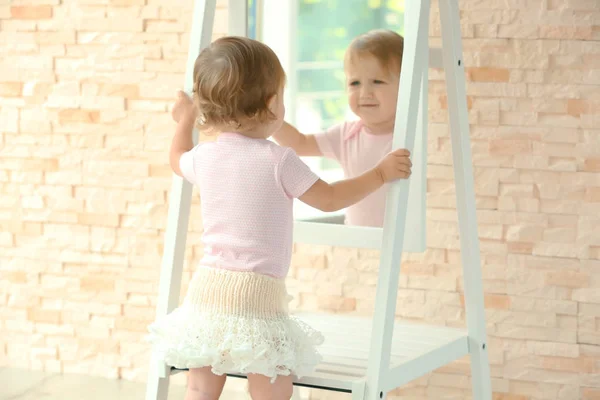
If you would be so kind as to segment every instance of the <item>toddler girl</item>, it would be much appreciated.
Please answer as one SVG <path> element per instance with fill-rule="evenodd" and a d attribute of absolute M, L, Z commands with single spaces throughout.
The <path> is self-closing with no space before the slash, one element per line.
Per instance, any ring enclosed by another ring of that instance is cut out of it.
<path fill-rule="evenodd" d="M 323 182 L 303 163 L 292 149 L 281 147 L 267 138 L 280 129 L 284 116 L 283 93 L 285 74 L 275 53 L 262 43 L 244 37 L 225 37 L 215 41 L 198 56 L 194 69 L 193 103 L 181 92 L 172 113 L 177 126 L 170 150 L 170 163 L 174 172 L 199 187 L 204 231 L 202 236 L 204 255 L 191 281 L 183 304 L 167 316 L 160 318 L 149 327 L 155 350 L 170 366 L 190 370 L 186 400 L 210 400 L 219 398 L 228 372 L 247 374 L 252 399 L 289 399 L 292 394 L 292 375 L 301 376 L 311 371 L 321 359 L 315 347 L 323 341 L 321 335 L 306 324 L 288 314 L 289 299 L 284 280 L 288 272 L 292 248 L 292 202 L 295 197 L 319 210 L 334 211 L 351 205 L 388 182 L 409 176 L 411 164 L 406 150 L 399 150 L 386 155 L 372 168 L 355 178 L 331 184 Z M 196 121 L 200 130 L 218 135 L 216 141 L 193 145 L 192 130 Z"/>
<path fill-rule="evenodd" d="M 391 30 L 373 30 L 359 36 L 352 41 L 345 55 L 344 65 L 350 109 L 359 117 L 359 121 L 349 121 L 338 124 L 321 133 L 305 135 L 287 123 L 272 136 L 279 144 L 293 148 L 299 156 L 323 156 L 337 160 L 340 164 L 346 178 L 354 178 L 373 168 L 387 153 L 391 151 L 398 93 L 398 89 L 403 51 L 403 37 Z M 386 195 L 386 188 L 380 188 L 346 210 L 346 224 L 353 225 L 383 227 Z"/>

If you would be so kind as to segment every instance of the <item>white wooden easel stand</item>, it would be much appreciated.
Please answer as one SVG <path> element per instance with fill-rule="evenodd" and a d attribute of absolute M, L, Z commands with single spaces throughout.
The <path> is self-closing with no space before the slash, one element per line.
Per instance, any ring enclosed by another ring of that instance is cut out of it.
<path fill-rule="evenodd" d="M 443 67 L 445 71 L 461 246 L 467 325 L 467 330 L 394 322 L 409 186 L 406 180 L 393 184 L 388 195 L 381 247 L 381 257 L 373 321 L 357 317 L 320 314 L 303 314 L 297 315 L 325 334 L 326 340 L 321 349 L 324 359 L 313 375 L 295 381 L 294 385 L 351 393 L 353 400 L 372 400 L 385 398 L 387 393 L 417 378 L 466 355 L 470 355 L 473 400 L 491 400 L 490 371 L 486 346 L 485 319 L 471 154 L 458 4 L 455 0 L 439 0 L 442 34 L 442 49 L 429 49 L 428 34 L 430 0 L 411 0 L 406 3 L 405 45 L 393 145 L 394 149 L 403 147 L 413 151 L 415 132 L 425 134 L 427 125 L 428 67 Z M 157 315 L 165 315 L 178 306 L 192 190 L 191 185 L 175 175 L 173 182 L 160 280 Z M 194 62 L 199 52 L 211 42 L 216 0 L 196 0 L 195 5 L 184 89 L 189 92 L 192 87 Z M 153 355 L 148 378 L 146 400 L 166 400 L 170 375 L 178 372 Z M 246 35 L 247 17 L 247 0 L 229 0 L 230 34 Z M 372 331 L 363 331 L 370 322 Z"/>

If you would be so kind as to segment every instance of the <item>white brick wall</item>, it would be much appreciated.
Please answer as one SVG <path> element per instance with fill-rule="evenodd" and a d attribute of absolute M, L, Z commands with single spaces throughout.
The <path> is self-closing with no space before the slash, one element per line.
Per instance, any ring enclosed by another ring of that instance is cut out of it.
<path fill-rule="evenodd" d="M 77 0 L 19 0 L 0 5 L 0 234 L 0 364 L 59 372 L 74 372 L 136 380 L 145 380 L 149 349 L 141 341 L 146 326 L 153 319 L 171 173 L 165 159 L 172 127 L 167 108 L 183 79 L 192 2 L 164 0 Z M 600 395 L 600 192 L 600 13 L 597 0 L 536 0 L 518 1 L 472 0 L 461 2 L 468 98 L 493 382 L 496 400 L 599 399 Z M 447 128 L 447 104 L 442 72 L 431 71 L 428 185 L 428 252 L 405 256 L 397 316 L 458 326 L 465 322 L 450 143 Z M 369 314 L 373 310 L 378 252 L 296 244 L 289 283 L 296 308 Z M 470 398 L 468 360 L 462 360 L 416 381 L 394 394 L 413 399 Z M 199 203 L 195 197 L 184 276 L 184 290 L 195 262 L 201 257 Z M 215 37 L 227 32 L 226 0 L 218 3 Z M 431 26 L 432 43 L 439 42 L 440 30 L 435 6 Z M 328 393 L 313 393 L 313 398 L 346 398 Z"/>

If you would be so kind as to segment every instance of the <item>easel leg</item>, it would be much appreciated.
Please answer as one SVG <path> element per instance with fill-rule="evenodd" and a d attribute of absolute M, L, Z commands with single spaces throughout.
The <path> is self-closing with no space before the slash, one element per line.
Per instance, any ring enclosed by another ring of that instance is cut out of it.
<path fill-rule="evenodd" d="M 191 184 L 174 175 L 170 195 L 168 216 L 160 276 L 156 315 L 160 317 L 169 313 L 177 306 L 179 299 L 191 202 L 192 188 Z M 184 85 L 184 90 L 189 94 L 193 86 L 193 70 L 195 61 L 201 50 L 211 43 L 216 4 L 216 0 L 196 0 L 193 13 L 192 25 Z M 167 400 L 169 380 L 169 370 L 161 371 L 161 368 L 166 368 L 163 361 L 153 355 L 149 370 L 147 385 L 146 400 Z M 195 130 L 193 136 L 194 144 L 198 139 L 198 134 Z"/>
<path fill-rule="evenodd" d="M 153 356 L 152 357 L 148 376 L 145 400 L 167 400 L 169 387 L 170 375 L 166 369 L 166 367 Z M 165 370 L 161 375 L 160 371 L 164 366 Z"/>
<path fill-rule="evenodd" d="M 386 391 L 395 387 L 395 377 L 390 372 L 390 358 L 401 262 L 406 226 L 409 190 L 408 180 L 400 180 L 391 185 L 387 195 L 376 297 L 365 392 L 363 397 L 352 397 L 368 400 L 385 399 Z M 410 23 L 406 24 L 403 56 L 396 113 L 392 148 L 406 148 L 414 152 L 415 140 L 420 102 L 419 98 L 422 86 L 423 70 L 427 69 L 428 39 L 427 22 L 429 15 L 430 4 L 428 0 L 406 2 L 405 17 Z"/>
<path fill-rule="evenodd" d="M 428 127 L 429 120 L 428 111 L 429 69 L 429 36 L 428 38 L 429 26 L 430 4 L 429 0 L 424 0 L 423 11 L 424 15 L 420 22 L 423 26 L 419 27 L 419 34 L 425 36 L 420 36 L 418 44 L 421 55 L 423 68 L 420 70 L 421 75 L 419 91 L 419 102 L 416 129 L 416 133 L 413 156 L 411 157 L 413 162 L 413 171 L 411 175 L 409 193 L 419 192 L 418 196 L 413 195 L 409 196 L 408 210 L 417 210 L 423 207 L 425 211 L 412 214 L 408 212 L 406 226 L 408 227 L 417 226 L 421 227 L 415 235 L 420 235 L 416 242 L 421 244 L 420 251 L 425 252 L 427 247 L 426 232 L 427 177 Z M 421 158 L 415 158 L 418 153 Z M 417 200 L 421 205 L 416 204 Z"/>
<path fill-rule="evenodd" d="M 146 396 L 145 400 L 167 400 L 168 396 L 169 384 L 169 377 L 163 378 L 153 377 L 151 372 L 148 377 L 148 382 L 147 387 Z"/>
<path fill-rule="evenodd" d="M 459 10 L 455 0 L 439 0 L 442 31 L 442 46 L 448 98 L 448 106 L 453 160 L 456 186 L 457 204 L 463 272 L 467 326 L 469 335 L 473 396 L 474 400 L 491 400 L 492 396 L 489 360 L 486 340 L 486 329 L 479 242 L 477 226 L 474 186 L 468 115 L 466 100 L 466 85 L 461 39 Z"/>

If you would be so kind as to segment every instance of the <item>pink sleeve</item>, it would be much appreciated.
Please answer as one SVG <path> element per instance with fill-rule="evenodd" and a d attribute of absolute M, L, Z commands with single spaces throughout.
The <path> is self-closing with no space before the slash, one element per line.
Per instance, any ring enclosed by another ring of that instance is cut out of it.
<path fill-rule="evenodd" d="M 288 197 L 293 198 L 297 198 L 303 195 L 319 178 L 297 155 L 290 147 L 284 153 L 278 166 L 278 176 L 280 184 Z"/>
<path fill-rule="evenodd" d="M 341 146 L 343 134 L 344 129 L 343 128 L 345 124 L 338 124 L 331 127 L 324 132 L 317 134 L 315 134 L 315 138 L 320 150 L 324 157 L 331 158 L 339 161 L 341 157 Z"/>
<path fill-rule="evenodd" d="M 187 152 L 181 155 L 179 162 L 179 166 L 183 176 L 186 180 L 193 184 L 196 184 L 197 179 L 195 167 L 196 165 L 196 158 L 198 154 L 197 150 L 200 146 L 195 146 L 194 148 Z"/>

